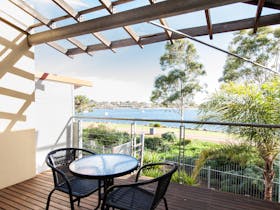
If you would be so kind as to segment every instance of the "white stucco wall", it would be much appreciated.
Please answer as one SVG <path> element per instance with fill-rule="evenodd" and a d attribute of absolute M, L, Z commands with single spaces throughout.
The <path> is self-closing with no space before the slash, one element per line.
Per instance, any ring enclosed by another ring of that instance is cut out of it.
<path fill-rule="evenodd" d="M 48 152 L 55 148 L 68 146 L 70 145 L 69 136 L 66 130 L 62 133 L 69 119 L 73 114 L 74 107 L 73 96 L 73 85 L 56 82 L 49 81 L 45 80 L 40 80 L 36 82 L 36 89 L 34 109 L 34 122 L 36 126 L 36 146 L 37 150 L 36 157 L 36 168 L 37 172 L 41 172 L 47 168 L 45 164 L 45 158 Z M 59 136 L 63 133 L 60 139 Z"/>
<path fill-rule="evenodd" d="M 21 33 L 5 23 L 0 22 L 0 167 L 0 189 L 13 184 L 29 179 L 35 175 L 35 130 L 31 118 L 31 114 L 33 110 L 35 88 L 34 77 L 34 55 L 33 51 L 28 44 L 26 35 Z M 1 10 L 3 10 L 19 20 L 28 24 L 33 22 L 32 18 L 23 14 L 20 10 L 6 0 L 1 0 Z"/>
<path fill-rule="evenodd" d="M 26 35 L 21 33 L 5 23 L 0 21 L 0 167 L 0 189 L 31 178 L 41 171 L 47 169 L 45 162 L 45 155 L 51 150 L 57 147 L 67 146 L 66 133 L 64 133 L 59 141 L 58 138 L 67 122 L 73 113 L 73 86 L 74 85 L 44 80 L 36 82 L 35 88 L 35 63 L 33 50 L 28 44 Z M 28 25 L 32 25 L 34 20 L 16 7 L 7 0 L 1 0 L 1 10 L 11 14 L 15 18 Z M 59 144 L 55 144 L 57 140 Z M 26 29 L 26 26 L 21 27 Z"/>

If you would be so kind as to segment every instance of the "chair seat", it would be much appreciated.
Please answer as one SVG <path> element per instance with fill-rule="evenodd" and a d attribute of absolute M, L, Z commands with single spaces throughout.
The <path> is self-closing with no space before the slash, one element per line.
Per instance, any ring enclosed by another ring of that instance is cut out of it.
<path fill-rule="evenodd" d="M 112 207 L 119 208 L 117 209 L 129 210 L 133 209 L 134 210 L 143 210 L 150 209 L 152 205 L 154 194 L 150 192 L 139 187 L 122 187 L 111 192 L 108 196 L 106 200 L 106 204 Z"/>
<path fill-rule="evenodd" d="M 70 180 L 70 184 L 72 189 L 72 195 L 76 196 L 77 197 L 85 197 L 98 190 L 99 185 L 98 184 L 98 180 L 91 179 L 87 179 L 76 177 L 74 179 Z M 57 189 L 62 191 L 66 193 L 69 193 L 69 190 L 66 183 L 63 184 L 57 187 Z"/>

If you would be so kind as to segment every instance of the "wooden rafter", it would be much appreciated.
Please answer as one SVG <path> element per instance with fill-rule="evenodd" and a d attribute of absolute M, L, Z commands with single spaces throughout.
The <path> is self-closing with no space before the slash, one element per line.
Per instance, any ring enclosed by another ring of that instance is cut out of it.
<path fill-rule="evenodd" d="M 172 32 L 168 31 L 169 30 L 164 30 L 168 38 L 173 45 L 172 36 Z M 168 25 L 165 19 L 164 18 L 160 18 L 159 20 L 161 24 L 168 27 Z M 149 0 L 150 4 L 155 4 L 156 2 L 156 0 Z"/>
<path fill-rule="evenodd" d="M 1 17 L 0 16 L 0 21 L 1 21 L 15 29 L 24 34 L 28 35 L 29 33 L 25 30 L 11 22 Z"/>
<path fill-rule="evenodd" d="M 275 2 L 275 3 L 271 1 L 270 2 L 266 1 L 264 4 L 264 8 L 265 7 L 273 9 L 277 9 L 280 10 L 280 1 L 278 0 Z M 258 0 L 252 0 L 254 1 L 249 1 L 243 3 L 245 3 L 254 5 L 258 5 Z"/>
<path fill-rule="evenodd" d="M 240 0 L 218 0 L 214 1 L 204 0 L 196 1 L 174 0 L 168 0 L 162 2 L 137 8 L 103 17 L 98 18 L 75 24 L 70 25 L 52 30 L 53 31 L 38 32 L 40 33 L 33 34 L 28 37 L 30 44 L 34 45 L 44 43 L 49 41 L 53 41 L 90 33 L 102 31 L 134 24 L 141 23 L 149 21 L 156 19 L 188 13 L 206 9 L 207 8 L 211 8 L 244 1 Z"/>
<path fill-rule="evenodd" d="M 144 47 L 140 44 L 140 39 L 139 37 L 130 26 L 123 26 L 123 28 L 137 44 L 142 48 Z M 99 0 L 101 4 L 105 7 L 110 14 L 114 14 L 116 12 L 111 1 L 112 0 Z"/>
<path fill-rule="evenodd" d="M 0 20 L 10 26 L 22 33 L 28 35 L 30 35 L 29 30 L 30 30 L 25 24 L 18 20 L 14 17 L 11 17 L 13 20 L 26 28 L 28 29 L 23 29 L 15 24 L 11 22 L 6 19 L 0 17 Z M 54 42 L 47 42 L 49 43 L 45 43 L 49 46 L 53 48 L 61 53 L 65 54 L 66 56 L 67 51 L 66 49 Z M 5 13 L 6 15 L 10 17 L 10 15 Z M 69 56 L 69 57 L 73 58 L 70 56 Z"/>
<path fill-rule="evenodd" d="M 214 24 L 212 25 L 213 29 L 213 34 L 228 32 L 240 30 L 247 29 L 251 28 L 255 18 L 248 18 L 248 19 L 232 21 L 224 23 Z M 165 33 L 152 34 L 141 37 L 142 43 L 144 45 L 152 44 L 155 43 L 168 40 Z M 271 15 L 268 15 L 260 17 L 259 25 L 260 27 L 278 24 L 280 24 L 280 14 L 275 14 Z M 197 27 L 189 28 L 178 30 L 195 37 L 196 36 L 204 36 L 209 34 L 207 26 L 201 26 Z M 131 39 L 125 39 L 112 42 L 112 47 L 117 48 L 126 47 L 135 45 L 135 42 Z M 99 44 L 91 45 L 88 48 L 89 51 L 97 51 L 106 50 L 103 45 Z M 80 49 L 76 48 L 72 48 L 74 49 L 69 49 L 69 55 L 74 55 L 78 54 L 83 53 Z M 184 37 L 177 34 L 173 34 L 173 39 L 179 39 Z"/>
<path fill-rule="evenodd" d="M 54 26 L 50 23 L 52 23 L 51 20 L 48 19 L 44 17 L 38 12 L 25 2 L 21 0 L 8 0 L 15 5 L 20 8 L 31 16 L 33 17 L 49 28 L 54 30 Z M 84 51 L 86 51 L 87 46 L 83 45 L 80 41 L 74 38 L 67 38 L 67 40 L 76 46 Z M 48 44 L 50 46 L 65 54 L 66 51 L 68 50 L 58 44 L 53 42 Z"/>
<path fill-rule="evenodd" d="M 211 20 L 210 13 L 209 9 L 207 9 L 206 8 L 205 13 L 207 24 L 208 31 L 209 35 L 209 37 L 212 41 L 213 37 L 213 32 Z"/>
<path fill-rule="evenodd" d="M 24 11 L 28 14 L 36 19 L 48 27 L 51 27 L 51 21 L 44 17 L 30 6 L 25 2 L 21 0 L 8 0 L 16 6 Z M 66 56 L 67 50 L 68 49 L 66 49 L 60 45 L 54 42 L 48 42 L 50 43 L 45 43 L 49 46 L 53 48 L 61 53 L 65 54 Z M 29 35 L 29 32 L 30 28 L 29 28 L 25 31 L 27 31 Z M 78 45 L 75 46 L 79 47 Z"/>
<path fill-rule="evenodd" d="M 51 0 L 55 3 L 63 10 L 67 13 L 78 23 L 82 22 L 81 21 L 79 18 L 80 16 L 80 14 L 73 9 L 70 5 L 63 0 Z M 116 52 L 112 49 L 111 45 L 111 41 L 107 40 L 101 33 L 97 32 L 93 33 L 90 33 L 94 36 L 102 43 L 114 52 Z"/>
<path fill-rule="evenodd" d="M 263 6 L 264 6 L 265 0 L 258 0 L 258 4 L 256 13 L 254 25 L 254 29 L 253 30 L 255 34 L 257 31 L 259 21 L 259 17 L 260 18 Z"/>
<path fill-rule="evenodd" d="M 78 12 L 80 16 L 94 12 L 104 9 L 106 8 L 102 5 L 98 5 L 100 6 L 93 7 L 88 9 L 82 10 Z M 72 18 L 72 16 L 68 14 L 63 16 L 62 16 L 51 19 L 50 18 L 51 23 L 53 23 L 64 20 L 71 18 Z M 130 2 L 135 0 L 119 0 L 112 2 L 113 6 L 115 6 Z M 31 29 L 45 25 L 43 24 L 39 22 L 40 23 L 36 23 L 30 26 L 30 30 Z"/>

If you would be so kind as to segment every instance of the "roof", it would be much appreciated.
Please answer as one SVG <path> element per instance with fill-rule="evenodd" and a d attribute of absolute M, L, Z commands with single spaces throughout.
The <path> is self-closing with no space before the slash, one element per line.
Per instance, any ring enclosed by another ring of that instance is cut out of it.
<path fill-rule="evenodd" d="M 214 34 L 251 28 L 256 32 L 259 27 L 280 24 L 280 0 L 262 0 L 254 1 L 220 0 L 213 1 L 205 0 L 194 1 L 178 0 L 101 0 L 95 1 L 79 0 L 83 7 L 77 7 L 69 0 L 48 0 L 47 3 L 37 3 L 34 8 L 31 4 L 37 2 L 33 0 L 4 0 L 23 11 L 26 15 L 35 18 L 35 23 L 31 25 L 23 23 L 11 14 L 5 11 L 5 7 L 0 9 L 0 21 L 5 23 L 26 34 L 30 45 L 46 44 L 64 54 L 70 57 L 77 54 L 86 53 L 90 55 L 94 52 L 102 50 L 110 50 L 114 52 L 118 48 L 136 45 L 142 48 L 146 45 L 158 42 L 182 38 L 182 36 L 166 29 L 146 25 L 151 21 L 155 21 L 165 27 L 175 20 L 169 21 L 171 17 L 180 18 L 184 15 L 199 12 L 200 18 L 206 23 L 201 25 L 192 27 L 178 28 L 178 30 L 191 36 L 199 36 L 208 35 L 211 40 Z M 239 19 L 230 18 L 232 14 L 227 15 L 222 22 L 212 23 L 211 15 L 215 12 L 217 8 L 230 7 L 239 4 L 231 13 L 239 13 L 238 8 L 251 6 L 255 11 L 251 17 L 243 17 Z M 269 8 L 274 12 L 263 15 L 263 10 Z M 123 36 L 117 36 L 122 29 Z M 149 30 L 141 30 L 148 26 Z M 111 32 L 110 39 L 106 35 Z M 169 26 L 173 29 L 173 24 Z"/>

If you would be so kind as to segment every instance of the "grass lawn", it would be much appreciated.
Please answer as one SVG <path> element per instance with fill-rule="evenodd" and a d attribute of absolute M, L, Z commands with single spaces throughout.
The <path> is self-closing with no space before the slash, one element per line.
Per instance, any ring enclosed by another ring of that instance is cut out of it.
<path fill-rule="evenodd" d="M 225 132 L 207 131 L 205 130 L 185 129 L 185 138 L 191 140 L 202 141 L 218 143 L 236 143 L 238 142 L 238 138 L 228 134 Z M 179 128 L 163 127 L 157 127 L 153 129 L 155 130 L 154 135 L 150 135 L 150 129 L 151 127 L 147 125 L 136 125 L 136 134 L 140 134 L 144 133 L 147 136 L 156 136 L 160 137 L 162 133 L 170 132 L 174 132 L 177 137 L 179 136 Z M 106 125 L 106 127 L 120 131 L 123 131 L 129 133 L 131 132 L 131 125 L 129 124 L 121 124 L 111 123 L 109 122 L 103 123 L 83 122 L 83 128 L 93 127 L 99 125 L 97 124 L 102 124 Z"/>

